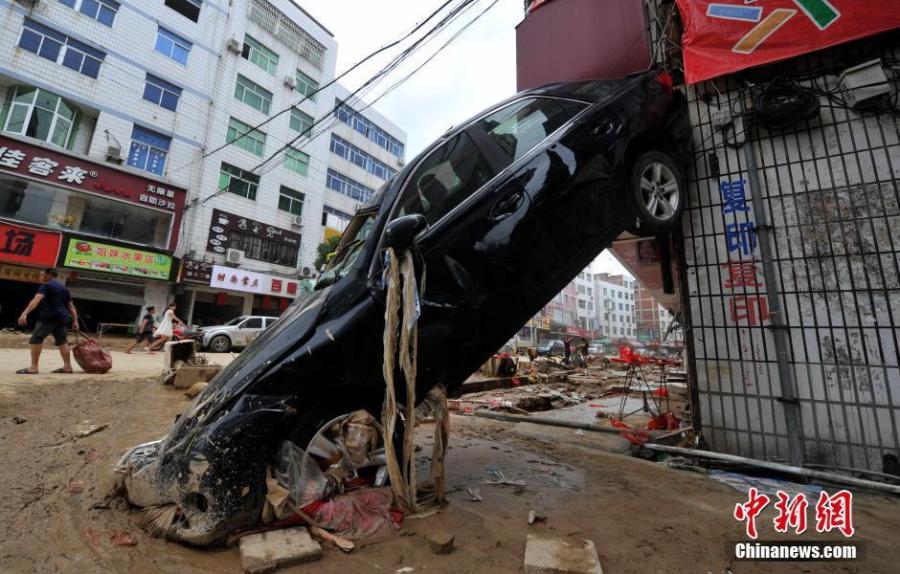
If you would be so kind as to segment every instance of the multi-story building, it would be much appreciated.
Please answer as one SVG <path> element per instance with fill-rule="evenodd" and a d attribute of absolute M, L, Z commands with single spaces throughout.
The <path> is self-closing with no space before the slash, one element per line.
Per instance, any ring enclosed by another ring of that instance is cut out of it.
<path fill-rule="evenodd" d="M 601 338 L 613 340 L 636 338 L 634 319 L 635 291 L 636 282 L 632 278 L 622 275 L 611 275 L 607 273 L 599 273 L 593 275 L 595 307 L 595 316 L 598 332 Z"/>
<path fill-rule="evenodd" d="M 366 194 L 397 169 L 406 136 L 393 124 L 367 109 L 348 125 L 334 101 L 343 94 L 335 85 L 316 92 L 334 79 L 336 42 L 328 30 L 290 0 L 249 0 L 232 5 L 224 0 L 162 0 L 148 5 L 108 0 L 45 0 L 30 3 L 0 2 L 0 187 L 0 216 L 8 240 L 0 252 L 0 282 L 7 299 L 2 312 L 8 315 L 34 292 L 35 267 L 58 265 L 88 323 L 131 322 L 146 304 L 161 307 L 176 294 L 180 317 L 208 322 L 250 312 L 278 314 L 301 290 L 300 277 L 309 275 L 327 228 L 338 230 Z M 342 172 L 338 164 L 348 159 L 353 165 Z M 347 177 L 351 183 L 332 177 L 332 170 Z"/>
<path fill-rule="evenodd" d="M 642 341 L 660 341 L 664 343 L 680 343 L 683 339 L 683 335 L 680 330 L 672 329 L 670 332 L 670 327 L 674 320 L 674 316 L 651 296 L 651 292 L 639 285 L 635 293 L 636 299 L 635 314 L 637 338 Z"/>
<path fill-rule="evenodd" d="M 576 321 L 574 326 L 577 330 L 573 330 L 573 334 L 593 340 L 595 336 L 594 332 L 596 324 L 594 293 L 594 283 L 590 267 L 580 273 L 575 278 L 574 282 L 576 289 Z"/>

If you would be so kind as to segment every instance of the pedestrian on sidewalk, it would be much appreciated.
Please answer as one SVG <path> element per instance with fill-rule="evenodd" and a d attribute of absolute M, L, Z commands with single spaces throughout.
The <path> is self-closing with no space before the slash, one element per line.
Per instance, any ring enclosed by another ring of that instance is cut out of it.
<path fill-rule="evenodd" d="M 135 341 L 126 349 L 125 353 L 130 354 L 137 345 L 145 340 L 147 344 L 144 351 L 150 352 L 154 339 L 155 316 L 154 318 L 155 306 L 149 306 L 139 325 Z"/>
<path fill-rule="evenodd" d="M 26 326 L 29 314 L 37 308 L 38 319 L 29 342 L 31 363 L 29 367 L 18 370 L 16 374 L 37 374 L 39 370 L 39 360 L 46 337 L 52 334 L 63 360 L 64 366 L 53 371 L 53 373 L 73 373 L 67 338 L 67 328 L 69 320 L 72 319 L 72 328 L 78 331 L 78 321 L 77 312 L 73 304 L 69 290 L 57 280 L 57 273 L 55 269 L 49 268 L 41 271 L 39 277 L 41 284 L 34 297 L 25 308 L 18 320 L 19 326 Z"/>
<path fill-rule="evenodd" d="M 570 362 L 573 344 L 573 339 L 571 336 L 567 336 L 563 341 L 564 349 L 564 362 L 568 364 Z"/>
<path fill-rule="evenodd" d="M 176 306 L 174 302 L 169 304 L 167 309 L 162 319 L 154 332 L 155 339 L 148 349 L 154 351 L 160 348 L 173 337 L 173 328 L 176 323 L 183 323 L 175 314 Z"/>

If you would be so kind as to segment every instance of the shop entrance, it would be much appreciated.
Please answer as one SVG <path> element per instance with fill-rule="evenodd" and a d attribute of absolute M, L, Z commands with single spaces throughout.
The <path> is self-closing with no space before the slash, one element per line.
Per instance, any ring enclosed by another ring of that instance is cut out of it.
<path fill-rule="evenodd" d="M 39 284 L 35 283 L 13 281 L 7 280 L 0 280 L 0 293 L 4 294 L 0 300 L 0 328 L 11 328 L 16 327 L 16 323 L 19 316 L 33 297 L 37 291 Z M 32 314 L 29 318 L 32 327 L 37 316 L 36 312 Z"/>
<path fill-rule="evenodd" d="M 70 279 L 67 284 L 78 312 L 81 328 L 86 331 L 95 332 L 100 323 L 112 323 L 124 325 L 131 325 L 136 323 L 144 303 L 144 287 L 142 286 L 91 280 L 80 277 L 74 280 Z"/>
<path fill-rule="evenodd" d="M 274 296 L 267 296 L 254 295 L 253 302 L 252 315 L 258 315 L 276 317 L 280 316 L 285 309 L 289 306 L 292 300 Z"/>
<path fill-rule="evenodd" d="M 238 316 L 242 315 L 244 301 L 243 297 L 229 295 L 225 293 L 214 293 L 202 291 L 197 291 L 193 309 L 192 323 L 201 326 L 222 325 Z"/>

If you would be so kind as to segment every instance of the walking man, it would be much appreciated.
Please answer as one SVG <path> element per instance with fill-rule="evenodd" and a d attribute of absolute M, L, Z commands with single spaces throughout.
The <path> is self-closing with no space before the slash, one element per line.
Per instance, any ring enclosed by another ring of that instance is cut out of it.
<path fill-rule="evenodd" d="M 41 271 L 39 278 L 42 284 L 19 318 L 17 323 L 21 326 L 27 325 L 28 315 L 37 308 L 38 319 L 33 333 L 29 341 L 31 361 L 30 367 L 18 370 L 17 374 L 37 374 L 39 369 L 39 360 L 46 337 L 52 334 L 63 360 L 64 366 L 53 371 L 55 373 L 73 373 L 67 339 L 67 327 L 70 316 L 73 322 L 73 329 L 78 329 L 77 312 L 73 304 L 69 290 L 61 283 L 56 280 L 57 274 L 55 269 L 49 268 Z"/>
<path fill-rule="evenodd" d="M 155 306 L 149 306 L 138 327 L 136 340 L 126 349 L 125 353 L 130 354 L 135 347 L 143 341 L 147 343 L 145 350 L 149 352 L 154 338 L 153 336 L 155 321 L 154 315 L 155 311 Z"/>

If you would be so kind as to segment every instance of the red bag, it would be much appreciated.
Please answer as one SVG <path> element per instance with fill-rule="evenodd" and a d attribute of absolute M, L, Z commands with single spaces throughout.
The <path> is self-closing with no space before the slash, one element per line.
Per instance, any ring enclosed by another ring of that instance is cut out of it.
<path fill-rule="evenodd" d="M 72 351 L 75 360 L 82 369 L 87 373 L 100 374 L 105 373 L 112 368 L 112 359 L 110 354 L 95 340 L 86 336 L 79 331 L 75 331 L 76 343 Z M 80 334 L 83 339 L 78 339 Z"/>

